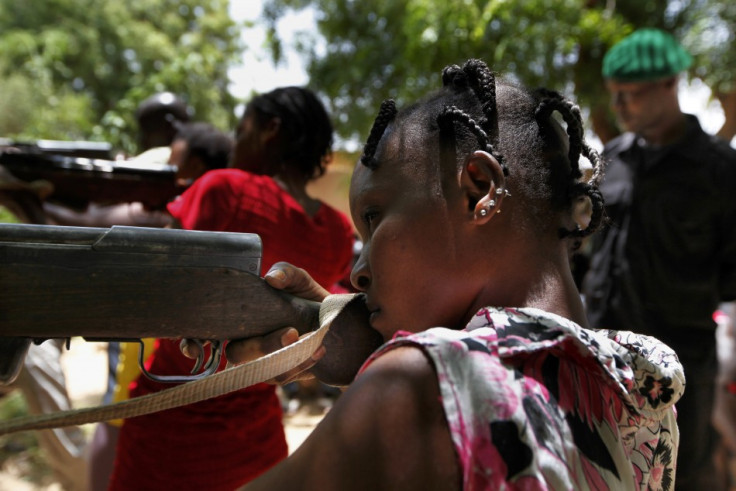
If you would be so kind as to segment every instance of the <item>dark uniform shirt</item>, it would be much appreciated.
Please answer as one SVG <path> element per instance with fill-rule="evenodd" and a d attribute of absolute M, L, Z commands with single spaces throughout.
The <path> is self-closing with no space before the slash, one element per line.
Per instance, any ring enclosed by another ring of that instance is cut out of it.
<path fill-rule="evenodd" d="M 604 150 L 604 156 L 609 162 L 601 189 L 610 223 L 594 240 L 590 268 L 583 285 L 589 321 L 596 328 L 634 331 L 655 336 L 670 346 L 682 357 L 714 356 L 715 343 L 713 313 L 719 302 L 736 299 L 736 152 L 724 142 L 704 133 L 695 116 L 688 116 L 686 136 L 675 144 L 663 147 L 649 147 L 632 133 L 627 133 L 610 142 Z"/>

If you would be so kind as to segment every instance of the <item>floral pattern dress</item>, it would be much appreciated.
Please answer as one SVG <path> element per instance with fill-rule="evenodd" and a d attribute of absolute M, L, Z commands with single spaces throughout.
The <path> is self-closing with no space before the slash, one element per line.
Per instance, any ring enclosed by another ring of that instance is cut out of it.
<path fill-rule="evenodd" d="M 436 368 L 443 405 L 463 475 L 464 489 L 588 489 L 673 490 L 679 437 L 673 406 L 684 391 L 685 381 L 682 368 L 674 352 L 655 338 L 624 332 L 587 330 L 562 317 L 536 309 L 480 309 L 463 331 L 435 328 L 416 334 L 400 332 L 369 359 L 366 365 L 386 351 L 399 346 L 416 345 L 426 352 Z"/>

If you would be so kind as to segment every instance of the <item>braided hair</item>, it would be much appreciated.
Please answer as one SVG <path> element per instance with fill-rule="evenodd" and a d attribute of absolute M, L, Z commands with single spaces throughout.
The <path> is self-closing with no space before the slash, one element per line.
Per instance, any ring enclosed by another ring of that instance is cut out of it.
<path fill-rule="evenodd" d="M 424 130 L 428 137 L 435 134 L 439 137 L 438 159 L 446 158 L 443 149 L 450 147 L 457 164 L 463 162 L 473 151 L 484 150 L 496 158 L 509 178 L 508 186 L 515 199 L 531 207 L 532 227 L 546 227 L 553 222 L 553 214 L 573 208 L 580 199 L 590 199 L 593 211 L 589 224 L 585 228 L 559 229 L 559 237 L 573 239 L 573 248 L 578 247 L 582 238 L 594 232 L 603 220 L 603 199 L 598 187 L 603 176 L 603 160 L 585 141 L 582 118 L 578 106 L 557 92 L 545 89 L 530 92 L 507 81 L 497 81 L 494 74 L 482 60 L 470 59 L 463 66 L 451 65 L 442 70 L 443 89 L 398 113 L 393 101 L 384 102 L 372 128 L 360 162 L 370 168 L 377 168 L 375 154 L 382 135 L 391 124 L 400 124 L 411 117 L 419 116 L 424 123 Z M 591 177 L 585 181 L 580 166 L 581 156 L 589 161 L 593 169 Z M 566 126 L 564 131 L 553 113 L 558 113 Z"/>
<path fill-rule="evenodd" d="M 324 106 L 311 90 L 300 87 L 282 87 L 256 97 L 249 102 L 246 113 L 255 115 L 257 124 L 262 125 L 275 116 L 280 119 L 279 133 L 280 137 L 279 144 L 281 167 L 294 167 L 309 180 L 323 175 L 332 157 L 333 128 Z"/>

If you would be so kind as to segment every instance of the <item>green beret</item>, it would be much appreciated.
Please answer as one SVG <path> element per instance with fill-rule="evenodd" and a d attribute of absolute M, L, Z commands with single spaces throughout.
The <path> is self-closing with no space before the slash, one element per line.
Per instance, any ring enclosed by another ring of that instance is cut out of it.
<path fill-rule="evenodd" d="M 636 31 L 611 48 L 604 57 L 602 73 L 604 78 L 625 82 L 635 82 L 659 79 L 675 75 L 687 69 L 692 64 L 692 57 L 670 34 L 658 29 L 647 28 Z"/>

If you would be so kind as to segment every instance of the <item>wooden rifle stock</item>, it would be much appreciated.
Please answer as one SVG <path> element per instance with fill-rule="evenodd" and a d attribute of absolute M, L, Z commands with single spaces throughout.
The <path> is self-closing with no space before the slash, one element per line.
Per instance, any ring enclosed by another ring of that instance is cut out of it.
<path fill-rule="evenodd" d="M 261 241 L 258 235 L 130 227 L 94 228 L 0 224 L 0 289 L 3 293 L 0 303 L 0 336 L 7 338 L 45 339 L 78 336 L 98 340 L 135 340 L 148 337 L 223 340 L 261 335 L 286 326 L 293 326 L 303 333 L 317 327 L 319 304 L 287 295 L 270 287 L 260 277 Z"/>
<path fill-rule="evenodd" d="M 222 341 L 263 335 L 283 327 L 293 326 L 302 334 L 317 328 L 320 303 L 301 299 L 272 288 L 260 277 L 262 240 L 255 234 L 196 231 L 117 226 L 108 229 L 38 225 L 0 224 L 0 357 L 0 384 L 11 381 L 19 369 L 31 340 L 80 336 L 90 340 L 136 340 L 144 338 L 192 338 Z M 339 385 L 350 382 L 362 361 L 381 343 L 381 336 L 367 325 L 368 313 L 362 301 L 353 307 L 334 325 L 324 342 L 333 355 L 322 360 L 316 372 L 323 381 Z"/>

